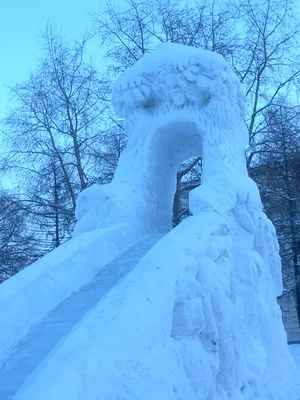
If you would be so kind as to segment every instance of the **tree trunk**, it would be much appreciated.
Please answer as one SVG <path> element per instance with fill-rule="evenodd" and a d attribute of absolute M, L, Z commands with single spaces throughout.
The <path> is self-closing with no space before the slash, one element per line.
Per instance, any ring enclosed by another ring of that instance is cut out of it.
<path fill-rule="evenodd" d="M 180 221 L 181 211 L 181 182 L 184 175 L 185 175 L 192 170 L 201 159 L 201 157 L 198 157 L 192 161 L 186 168 L 178 172 L 176 178 L 176 189 L 173 202 L 173 226 L 174 226 L 178 225 Z"/>
<path fill-rule="evenodd" d="M 55 247 L 58 247 L 60 244 L 59 222 L 59 216 L 58 207 L 55 207 Z M 54 203 L 55 205 L 59 205 L 59 199 L 57 183 L 57 178 L 56 174 L 55 161 L 53 165 L 54 185 Z"/>

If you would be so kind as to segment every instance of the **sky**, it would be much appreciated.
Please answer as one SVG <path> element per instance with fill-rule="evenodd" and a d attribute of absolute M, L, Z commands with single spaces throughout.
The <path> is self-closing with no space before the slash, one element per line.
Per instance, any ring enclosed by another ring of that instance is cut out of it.
<path fill-rule="evenodd" d="M 12 0 L 0 0 L 1 4 L 0 11 L 0 121 L 5 115 L 5 109 L 9 101 L 9 90 L 6 86 L 12 86 L 27 79 L 31 70 L 33 73 L 37 65 L 38 57 L 41 56 L 41 49 L 40 32 L 44 30 L 48 22 L 62 27 L 63 32 L 71 38 L 77 36 L 87 29 L 91 28 L 91 20 L 90 13 L 99 12 L 105 8 L 106 0 Z M 98 38 L 95 38 L 90 48 L 96 67 L 100 68 L 103 55 Z M 123 0 L 110 0 L 115 4 L 122 4 Z"/>
<path fill-rule="evenodd" d="M 12 86 L 27 79 L 31 71 L 34 72 L 38 59 L 41 55 L 41 51 L 40 32 L 44 30 L 48 22 L 62 27 L 62 31 L 71 38 L 76 37 L 87 29 L 91 28 L 91 19 L 89 13 L 100 12 L 105 6 L 106 0 L 2 0 L 0 10 L 0 119 L 4 117 L 5 113 L 5 108 L 9 100 L 9 89 L 5 86 Z M 98 53 L 101 54 L 99 40 L 95 39 L 90 50 L 93 54 L 95 61 L 100 63 L 103 54 L 97 58 Z M 120 3 L 120 0 L 111 0 L 115 3 Z"/>

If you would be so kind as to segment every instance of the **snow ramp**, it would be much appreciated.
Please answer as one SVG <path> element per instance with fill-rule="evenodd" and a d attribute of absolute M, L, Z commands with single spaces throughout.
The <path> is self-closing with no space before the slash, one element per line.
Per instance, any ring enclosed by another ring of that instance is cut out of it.
<path fill-rule="evenodd" d="M 0 342 L 2 370 L 0 399 L 29 400 L 265 400 L 300 400 L 299 372 L 289 352 L 280 312 L 276 299 L 282 292 L 281 266 L 275 229 L 264 213 L 257 185 L 248 177 L 245 159 L 248 134 L 244 121 L 245 98 L 240 83 L 221 55 L 194 48 L 167 43 L 158 47 L 118 77 L 111 99 L 117 115 L 123 119 L 129 142 L 120 157 L 113 181 L 105 185 L 93 185 L 82 192 L 77 199 L 75 237 L 70 241 L 0 286 Z M 190 192 L 189 209 L 191 215 L 172 230 L 172 213 L 177 171 L 181 164 L 192 157 L 202 157 L 201 185 Z M 157 232 L 168 232 L 163 238 Z"/>
<path fill-rule="evenodd" d="M 251 258 L 247 256 L 250 244 L 247 232 L 239 231 L 238 243 L 234 237 L 233 219 L 227 221 L 216 212 L 204 210 L 183 221 L 180 225 L 163 237 L 159 235 L 145 237 L 114 261 L 103 267 L 92 279 L 50 311 L 27 332 L 2 358 L 2 367 L 0 399 L 27 400 L 152 400 L 156 398 L 168 400 L 247 400 L 272 398 L 298 400 L 299 387 L 297 370 L 287 348 L 278 306 L 272 299 L 274 295 L 267 263 L 261 263 L 259 274 L 254 271 L 249 275 Z M 252 251 L 252 256 L 259 260 L 258 254 Z M 281 363 L 275 363 L 279 356 Z"/>
<path fill-rule="evenodd" d="M 129 273 L 148 251 L 164 234 L 158 234 L 147 236 L 129 248 L 99 270 L 97 274 L 89 281 L 77 290 L 64 299 L 39 321 L 31 327 L 25 335 L 7 351 L 0 363 L 0 400 L 12 399 L 27 382 L 39 367 L 61 343 L 67 336 L 103 298 L 113 287 L 119 285 L 124 277 Z M 39 299 L 42 303 L 43 298 Z"/>

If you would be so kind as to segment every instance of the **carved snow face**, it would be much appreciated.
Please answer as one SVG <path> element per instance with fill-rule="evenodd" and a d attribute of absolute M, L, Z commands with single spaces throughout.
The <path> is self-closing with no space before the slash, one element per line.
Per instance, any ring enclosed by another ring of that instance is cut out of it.
<path fill-rule="evenodd" d="M 123 73 L 117 81 L 113 91 L 112 100 L 116 113 L 121 117 L 130 119 L 133 113 L 139 110 L 158 112 L 161 107 L 177 110 L 191 107 L 200 110 L 207 105 L 214 99 L 222 99 L 235 105 L 243 115 L 245 98 L 242 93 L 239 82 L 223 58 L 218 54 L 189 47 L 166 43 L 159 46 L 151 53 L 145 56 L 127 71 Z"/>

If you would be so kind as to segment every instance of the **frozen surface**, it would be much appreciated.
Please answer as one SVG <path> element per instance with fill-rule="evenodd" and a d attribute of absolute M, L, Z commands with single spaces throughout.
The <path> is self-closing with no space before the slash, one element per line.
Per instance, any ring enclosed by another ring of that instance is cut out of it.
<path fill-rule="evenodd" d="M 47 314 L 55 306 L 90 279 L 104 266 L 113 259 L 122 251 L 141 239 L 143 235 L 138 228 L 129 224 L 116 224 L 101 230 L 85 233 L 71 240 L 14 276 L 0 285 L 0 359 L 7 348 L 11 347 L 12 343 L 16 342 L 27 332 L 31 325 Z"/>
<path fill-rule="evenodd" d="M 49 354 L 54 348 L 67 334 L 73 330 L 76 326 L 84 317 L 107 293 L 112 287 L 118 284 L 121 279 L 125 276 L 162 235 L 155 235 L 144 239 L 130 248 L 104 267 L 94 276 L 92 280 L 82 286 L 79 290 L 74 292 L 55 307 L 40 321 L 30 329 L 28 333 L 11 349 L 8 354 L 0 363 L 0 399 L 8 399 L 14 395 L 27 380 L 30 375 Z"/>
<path fill-rule="evenodd" d="M 9 333 L 17 329 L 17 310 L 12 318 L 4 317 L 4 343 L 6 347 L 3 368 L 6 396 L 15 393 L 14 400 L 54 399 L 71 400 L 255 400 L 300 400 L 300 381 L 299 372 L 287 345 L 279 307 L 275 298 L 282 292 L 281 267 L 276 233 L 272 224 L 263 212 L 257 185 L 247 175 L 244 152 L 247 141 L 247 131 L 243 122 L 244 98 L 239 82 L 221 56 L 205 51 L 172 44 L 163 44 L 118 78 L 113 93 L 113 102 L 117 115 L 124 118 L 129 142 L 120 159 L 113 181 L 108 185 L 95 185 L 82 192 L 78 200 L 76 215 L 78 219 L 75 238 L 70 241 L 71 251 L 56 252 L 54 267 L 47 265 L 39 274 L 34 267 L 0 289 L 3 311 L 11 302 L 23 307 L 25 321 L 28 312 L 27 329 L 9 345 Z M 192 215 L 171 231 L 172 202 L 176 184 L 176 171 L 181 162 L 191 156 L 203 156 L 202 185 L 191 192 L 189 202 Z M 49 271 L 55 271 L 52 280 L 54 288 L 72 269 L 77 256 L 84 285 L 88 280 L 83 271 L 92 269 L 97 276 L 79 290 L 80 274 L 75 273 L 75 283 L 52 298 L 48 280 L 44 279 Z M 120 263 L 107 265 L 118 253 L 147 235 L 157 238 L 164 235 L 144 256 L 140 255 L 138 245 L 133 264 Z M 41 293 L 45 287 L 51 298 L 38 319 L 38 306 L 31 300 L 26 309 L 26 296 L 18 296 L 19 291 L 32 294 L 39 282 Z M 113 265 L 118 268 L 103 281 L 103 275 Z M 122 278 L 116 286 L 114 277 L 119 267 Z M 62 272 L 56 266 L 63 265 Z"/>

